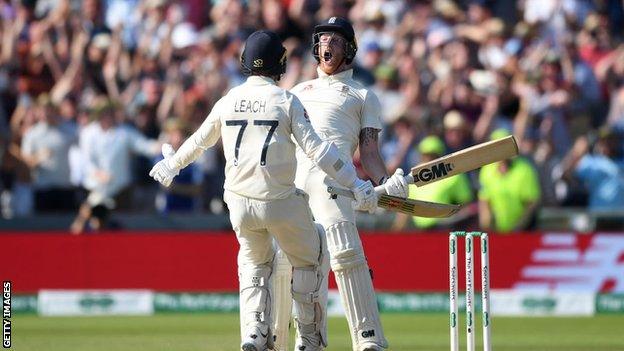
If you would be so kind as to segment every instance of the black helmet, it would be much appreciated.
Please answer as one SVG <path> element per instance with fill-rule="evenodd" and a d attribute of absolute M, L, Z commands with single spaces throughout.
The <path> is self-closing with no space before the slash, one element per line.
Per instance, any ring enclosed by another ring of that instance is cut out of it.
<path fill-rule="evenodd" d="M 346 63 L 349 64 L 353 61 L 357 51 L 357 44 L 354 30 L 351 24 L 348 20 L 341 17 L 330 17 L 330 18 L 322 22 L 314 27 L 313 36 L 313 45 L 312 47 L 313 55 L 318 62 L 320 62 L 319 49 L 320 33 L 327 32 L 336 32 L 342 35 L 346 39 L 345 56 Z"/>
<path fill-rule="evenodd" d="M 248 75 L 254 75 L 281 76 L 286 71 L 286 50 L 282 44 L 282 42 L 278 35 L 271 31 L 265 30 L 261 30 L 253 33 L 247 38 L 243 52 L 241 56 L 241 66 L 243 74 Z"/>

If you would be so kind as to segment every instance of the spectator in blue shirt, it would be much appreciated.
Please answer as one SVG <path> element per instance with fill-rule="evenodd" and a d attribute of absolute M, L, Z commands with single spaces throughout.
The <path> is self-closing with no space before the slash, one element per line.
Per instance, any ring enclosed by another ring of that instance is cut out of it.
<path fill-rule="evenodd" d="M 587 207 L 591 210 L 624 209 L 624 164 L 618 136 L 612 130 L 603 128 L 599 132 L 598 138 L 594 149 L 594 153 L 590 153 L 590 144 L 587 137 L 579 137 L 565 161 L 564 167 L 568 174 L 573 174 L 580 179 L 587 189 L 589 203 Z"/>

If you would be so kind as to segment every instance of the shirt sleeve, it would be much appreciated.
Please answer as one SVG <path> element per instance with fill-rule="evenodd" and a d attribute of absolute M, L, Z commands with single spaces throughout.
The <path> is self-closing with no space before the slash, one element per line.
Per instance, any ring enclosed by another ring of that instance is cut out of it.
<path fill-rule="evenodd" d="M 204 121 L 197 131 L 190 136 L 170 159 L 171 165 L 178 169 L 183 168 L 194 161 L 207 149 L 211 147 L 217 142 L 221 135 L 221 121 L 220 119 L 225 107 L 226 95 L 217 102 L 208 116 Z"/>
<path fill-rule="evenodd" d="M 135 129 L 128 129 L 128 135 L 132 151 L 135 153 L 146 156 L 151 157 L 158 155 L 159 151 L 158 146 L 158 141 L 147 138 Z"/>
<path fill-rule="evenodd" d="M 310 122 L 307 112 L 298 98 L 293 95 L 289 113 L 291 120 L 291 131 L 294 138 L 297 143 L 309 158 L 314 159 L 314 155 L 321 149 L 323 142 L 313 128 Z"/>
<path fill-rule="evenodd" d="M 371 91 L 367 90 L 363 106 L 361 118 L 361 124 L 362 128 L 372 128 L 380 130 L 382 129 L 382 124 L 380 119 L 381 113 L 381 108 L 379 100 L 377 96 Z"/>

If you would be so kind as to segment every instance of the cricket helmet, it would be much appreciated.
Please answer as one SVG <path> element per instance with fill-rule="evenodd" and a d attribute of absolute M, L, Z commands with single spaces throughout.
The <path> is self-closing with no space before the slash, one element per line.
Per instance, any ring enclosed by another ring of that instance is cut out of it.
<path fill-rule="evenodd" d="M 314 27 L 313 36 L 313 45 L 312 47 L 313 55 L 318 62 L 320 62 L 319 52 L 320 34 L 322 33 L 333 32 L 341 34 L 346 40 L 344 51 L 346 64 L 350 64 L 353 60 L 357 51 L 357 44 L 353 27 L 347 19 L 340 17 L 330 17 L 330 18 L 322 22 Z"/>
<path fill-rule="evenodd" d="M 241 58 L 241 66 L 243 74 L 248 75 L 255 75 L 280 76 L 285 73 L 287 60 L 285 47 L 282 44 L 282 42 L 278 35 L 271 31 L 265 30 L 260 30 L 251 34 L 245 42 L 245 46 Z"/>

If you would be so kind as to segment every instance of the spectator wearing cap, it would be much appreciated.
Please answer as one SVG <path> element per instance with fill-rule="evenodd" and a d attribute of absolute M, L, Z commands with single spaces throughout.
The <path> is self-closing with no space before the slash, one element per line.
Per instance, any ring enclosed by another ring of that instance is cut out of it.
<path fill-rule="evenodd" d="M 462 113 L 456 110 L 451 110 L 445 114 L 443 119 L 444 135 L 444 141 L 448 149 L 448 153 L 456 152 L 465 148 L 472 144 L 470 132 L 470 128 L 465 118 Z"/>
<path fill-rule="evenodd" d="M 479 200 L 479 226 L 485 230 L 494 230 L 498 232 L 508 232 L 526 229 L 532 224 L 537 206 L 541 195 L 541 191 L 537 172 L 532 164 L 521 156 L 512 159 L 499 162 L 482 167 L 479 176 L 479 180 L 481 188 L 478 194 Z M 491 133 L 490 139 L 495 140 L 509 135 L 508 130 L 498 129 Z"/>
<path fill-rule="evenodd" d="M 193 163 L 180 171 L 180 173 L 170 187 L 160 187 L 156 199 L 156 207 L 159 212 L 164 214 L 174 212 L 191 212 L 197 210 L 199 204 L 198 197 L 201 193 L 201 185 L 203 178 L 203 173 L 199 166 Z M 189 127 L 181 120 L 177 118 L 169 118 L 164 125 L 165 142 L 171 144 L 176 151 L 191 134 Z M 155 160 L 154 164 L 163 159 L 161 154 L 153 160 Z"/>
<path fill-rule="evenodd" d="M 76 206 L 75 199 L 75 192 L 70 180 L 69 150 L 72 144 L 76 142 L 76 129 L 70 124 L 61 120 L 56 107 L 52 103 L 47 94 L 41 94 L 37 100 L 37 107 L 35 112 L 38 122 L 26 132 L 22 141 L 22 157 L 30 168 L 35 192 L 35 211 L 40 212 L 50 212 L 74 210 Z"/>
<path fill-rule="evenodd" d="M 409 186 L 409 191 L 408 198 L 426 201 L 449 204 L 466 204 L 470 202 L 475 198 L 467 174 L 460 174 L 421 187 L 417 187 L 413 184 Z M 441 138 L 434 135 L 429 135 L 420 142 L 417 149 L 421 156 L 421 163 L 429 162 L 446 154 L 446 149 Z M 419 229 L 425 229 L 442 228 L 455 222 L 452 221 L 442 221 L 438 218 L 412 217 L 412 221 L 414 226 Z M 397 216 L 394 225 L 395 229 L 404 228 L 406 225 L 404 216 Z M 463 218 L 468 212 L 468 210 L 464 211 L 464 216 L 457 216 Z"/>

